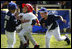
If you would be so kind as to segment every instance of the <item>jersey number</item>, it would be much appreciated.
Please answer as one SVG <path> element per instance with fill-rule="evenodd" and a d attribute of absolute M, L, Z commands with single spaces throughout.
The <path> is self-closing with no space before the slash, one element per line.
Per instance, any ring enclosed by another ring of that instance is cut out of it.
<path fill-rule="evenodd" d="M 7 20 L 11 19 L 10 18 L 10 16 L 6 15 L 5 18 L 4 28 L 6 28 Z"/>
<path fill-rule="evenodd" d="M 6 27 L 7 21 L 5 21 L 4 26 L 5 29 Z"/>
<path fill-rule="evenodd" d="M 9 20 L 10 16 L 6 15 L 5 18 L 7 20 Z"/>

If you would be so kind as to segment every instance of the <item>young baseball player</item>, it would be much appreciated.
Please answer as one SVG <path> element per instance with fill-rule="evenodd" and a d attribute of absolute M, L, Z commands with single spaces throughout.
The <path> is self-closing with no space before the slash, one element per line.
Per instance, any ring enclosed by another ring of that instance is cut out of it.
<path fill-rule="evenodd" d="M 50 40 L 52 35 L 54 35 L 55 38 L 59 41 L 63 40 L 67 42 L 68 46 L 70 44 L 70 40 L 69 40 L 68 36 L 62 36 L 61 38 L 59 26 L 57 22 L 55 21 L 59 19 L 61 19 L 65 24 L 66 22 L 66 20 L 61 17 L 63 16 L 55 15 L 48 15 L 48 12 L 46 8 L 41 8 L 43 9 L 39 9 L 41 10 L 39 11 L 42 18 L 40 22 L 40 23 L 42 26 L 43 27 L 47 28 L 48 30 L 47 29 L 45 40 L 46 38 L 46 48 L 50 48 Z"/>
<path fill-rule="evenodd" d="M 22 4 L 22 6 L 23 10 L 22 8 L 23 11 L 24 12 L 19 14 L 20 20 L 25 20 L 20 22 L 24 22 L 21 24 L 22 28 L 22 29 L 18 34 L 20 38 L 20 39 L 24 45 L 24 48 L 28 47 L 27 46 L 27 42 L 24 37 L 25 36 L 31 41 L 34 46 L 34 48 L 39 48 L 39 44 L 38 46 L 36 42 L 34 39 L 31 34 L 32 30 L 32 27 L 35 23 L 36 21 L 38 25 L 39 23 L 39 22 L 36 16 L 32 13 L 33 9 L 33 7 L 29 4 Z"/>
<path fill-rule="evenodd" d="M 19 21 L 18 13 L 19 15 L 20 11 L 19 6 L 18 5 L 17 8 L 15 12 L 15 15 Z M 24 48 L 23 45 L 22 41 L 20 41 L 19 49 L 20 48 Z M 26 40 L 28 44 L 28 48 L 29 46 L 29 40 L 25 35 L 24 37 Z M 18 29 L 16 29 L 16 32 L 19 33 L 22 28 Z M 20 26 L 22 25 L 19 25 L 16 27 Z"/>
<path fill-rule="evenodd" d="M 15 34 L 16 36 L 16 32 L 15 29 L 16 31 L 16 26 L 18 26 L 21 22 L 19 20 L 18 21 L 14 15 L 14 13 L 17 7 L 15 3 L 11 3 L 11 1 L 8 5 L 8 10 L 9 10 L 6 15 L 5 18 L 5 24 L 4 29 L 5 27 L 5 33 L 8 39 L 7 41 L 8 43 L 8 48 L 13 48 L 15 43 L 16 43 L 16 39 Z"/>

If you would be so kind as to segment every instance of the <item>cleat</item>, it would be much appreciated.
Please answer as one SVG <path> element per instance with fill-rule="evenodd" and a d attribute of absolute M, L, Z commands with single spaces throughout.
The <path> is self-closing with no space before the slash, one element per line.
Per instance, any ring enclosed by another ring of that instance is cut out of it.
<path fill-rule="evenodd" d="M 68 45 L 70 44 L 70 40 L 68 36 L 69 35 L 65 35 L 66 37 L 65 41 L 66 41 Z"/>
<path fill-rule="evenodd" d="M 26 42 L 23 46 L 23 48 L 27 48 L 28 46 L 28 44 Z"/>
<path fill-rule="evenodd" d="M 41 46 L 39 45 L 35 45 L 34 48 L 39 48 Z"/>

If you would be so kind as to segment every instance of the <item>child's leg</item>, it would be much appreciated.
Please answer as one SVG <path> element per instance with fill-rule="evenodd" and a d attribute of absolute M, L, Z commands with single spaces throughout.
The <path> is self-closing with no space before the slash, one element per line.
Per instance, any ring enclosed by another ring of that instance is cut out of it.
<path fill-rule="evenodd" d="M 30 41 L 31 41 L 34 46 L 34 48 L 39 48 L 39 46 L 35 40 L 32 36 L 31 32 L 27 32 L 27 35 L 26 35 Z"/>
<path fill-rule="evenodd" d="M 24 37 L 27 42 L 27 48 L 29 48 L 29 40 L 26 35 L 25 37 L 24 35 Z M 23 46 L 25 45 L 21 42 L 23 41 L 20 41 L 20 45 L 19 48 L 25 48 Z"/>
<path fill-rule="evenodd" d="M 29 39 L 26 37 L 28 36 L 24 36 L 25 40 L 26 38 L 27 44 L 28 49 L 29 47 Z"/>
<path fill-rule="evenodd" d="M 66 38 L 65 36 L 61 36 L 60 33 L 59 25 L 53 32 L 54 37 L 59 41 L 67 39 Z"/>
<path fill-rule="evenodd" d="M 5 33 L 8 39 L 7 41 L 8 43 L 8 48 L 13 48 L 15 43 L 16 43 L 16 39 L 15 34 L 16 36 L 16 30 L 15 32 L 11 32 L 5 31 Z"/>
<path fill-rule="evenodd" d="M 50 48 L 50 39 L 52 35 L 51 33 L 53 32 L 49 31 L 51 32 L 47 31 L 46 34 L 45 38 L 46 42 L 46 48 Z"/>
<path fill-rule="evenodd" d="M 16 43 L 16 31 L 14 31 L 13 42 L 12 48 L 13 46 L 14 48 L 14 44 Z"/>
<path fill-rule="evenodd" d="M 70 44 L 70 40 L 68 36 L 62 36 L 60 35 L 60 31 L 59 26 L 54 30 L 53 34 L 58 41 L 64 40 L 65 41 L 66 41 L 68 45 Z"/>
<path fill-rule="evenodd" d="M 21 40 L 23 44 L 21 48 L 27 48 L 28 46 L 27 42 L 24 36 L 26 35 L 26 32 L 23 30 L 21 30 L 20 33 L 18 33 L 20 40 L 20 42 Z"/>
<path fill-rule="evenodd" d="M 26 43 L 27 43 L 27 42 L 24 37 L 25 33 L 24 29 L 22 29 L 18 34 L 19 37 L 23 44 Z"/>
<path fill-rule="evenodd" d="M 26 36 L 26 35 L 23 36 L 27 42 L 27 47 L 29 47 L 29 40 Z M 20 39 L 20 44 L 19 48 L 24 48 L 24 42 L 23 44 L 21 40 Z M 20 32 L 19 30 L 18 34 Z"/>
<path fill-rule="evenodd" d="M 31 32 L 27 32 L 27 35 L 26 35 L 30 41 L 31 41 L 33 45 L 37 45 L 37 44 L 33 37 L 32 36 Z"/>

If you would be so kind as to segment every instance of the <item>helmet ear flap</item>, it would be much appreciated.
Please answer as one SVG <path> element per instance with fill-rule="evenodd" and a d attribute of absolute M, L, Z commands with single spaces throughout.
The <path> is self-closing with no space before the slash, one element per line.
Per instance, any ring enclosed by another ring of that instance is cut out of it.
<path fill-rule="evenodd" d="M 22 8 L 26 5 L 23 3 L 22 6 Z"/>
<path fill-rule="evenodd" d="M 32 6 L 31 8 L 30 6 L 30 12 L 34 11 L 33 10 Z"/>

